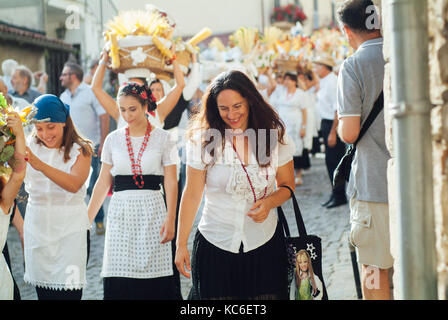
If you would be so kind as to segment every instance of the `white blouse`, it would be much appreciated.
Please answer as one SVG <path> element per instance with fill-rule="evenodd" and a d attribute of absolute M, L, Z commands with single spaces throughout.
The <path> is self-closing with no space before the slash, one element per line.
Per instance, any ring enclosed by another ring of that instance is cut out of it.
<path fill-rule="evenodd" d="M 176 145 L 177 141 L 173 141 L 170 134 L 165 130 L 155 127 L 151 132 L 146 149 L 141 158 L 141 166 L 143 175 L 164 175 L 163 166 L 178 165 L 179 159 L 178 153 Z M 101 161 L 105 163 L 113 165 L 111 172 L 112 176 L 121 175 L 132 175 L 131 162 L 128 152 L 125 134 L 125 128 L 119 128 L 108 135 L 105 140 L 102 153 Z M 145 136 L 139 137 L 130 137 L 136 160 L 139 151 Z"/>
<path fill-rule="evenodd" d="M 337 76 L 332 72 L 322 79 L 320 79 L 319 86 L 319 90 L 317 93 L 317 108 L 319 112 L 321 119 L 330 120 L 334 120 L 335 114 L 337 110 Z"/>
<path fill-rule="evenodd" d="M 25 188 L 29 195 L 24 223 L 24 246 L 25 268 L 24 281 L 36 286 L 54 289 L 82 289 L 86 284 L 87 240 L 87 231 L 89 227 L 89 222 L 85 200 L 86 192 L 86 185 L 82 186 L 78 192 L 72 193 L 65 190 L 28 164 L 25 180 Z M 64 163 L 63 152 L 58 149 L 51 149 L 36 143 L 34 137 L 30 137 L 28 144 L 32 152 L 45 163 L 61 171 L 69 173 L 81 153 L 79 145 L 75 143 L 70 152 L 70 160 Z"/>
<path fill-rule="evenodd" d="M 261 246 L 271 239 L 277 226 L 277 218 L 276 209 L 272 209 L 266 220 L 261 223 L 256 223 L 247 215 L 254 202 L 253 193 L 246 175 L 230 141 L 226 141 L 223 153 L 217 157 L 215 164 L 208 166 L 202 161 L 202 143 L 197 139 L 187 141 L 187 165 L 195 169 L 207 171 L 205 189 L 205 203 L 198 229 L 206 239 L 218 248 L 238 254 L 242 242 L 244 253 L 253 250 Z M 260 168 L 253 153 L 249 158 L 249 164 L 245 167 L 255 190 L 257 199 L 262 198 L 267 187 L 266 197 L 276 190 L 276 172 L 278 168 L 292 161 L 295 146 L 291 139 L 285 134 L 283 145 L 279 143 L 273 154 L 270 166 L 266 168 Z"/>
<path fill-rule="evenodd" d="M 272 94 L 270 98 L 270 104 L 274 106 L 285 125 L 287 133 L 293 141 L 296 147 L 294 156 L 301 156 L 303 149 L 303 140 L 300 135 L 300 133 L 302 126 L 302 110 L 306 108 L 306 98 L 305 94 L 302 90 L 297 88 L 292 96 L 289 94 L 286 87 L 282 86 L 278 86 Z"/>

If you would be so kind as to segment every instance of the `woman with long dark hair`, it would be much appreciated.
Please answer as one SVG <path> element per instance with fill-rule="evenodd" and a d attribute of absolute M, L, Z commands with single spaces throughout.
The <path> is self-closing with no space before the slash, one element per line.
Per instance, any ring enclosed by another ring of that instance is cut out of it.
<path fill-rule="evenodd" d="M 88 209 L 90 221 L 94 218 L 105 199 L 112 182 L 114 190 L 109 207 L 102 271 L 105 300 L 126 299 L 136 300 L 175 299 L 176 295 L 173 273 L 173 265 L 171 241 L 174 237 L 177 199 L 177 186 L 176 167 L 178 160 L 176 141 L 172 141 L 168 132 L 154 126 L 149 122 L 146 110 L 152 111 L 157 107 L 149 88 L 135 83 L 130 83 L 120 87 L 117 98 L 121 115 L 128 125 L 109 134 L 105 141 L 101 159 L 102 163 L 100 175 L 95 185 Z M 161 190 L 162 183 L 166 197 L 166 206 Z"/>
<path fill-rule="evenodd" d="M 284 185 L 294 188 L 293 154 L 295 145 L 285 133 L 284 125 L 274 110 L 263 98 L 249 78 L 239 71 L 231 71 L 220 75 L 211 83 L 204 97 L 202 110 L 192 122 L 187 147 L 187 182 L 182 196 L 178 228 L 177 247 L 175 262 L 179 272 L 188 277 L 191 269 L 193 285 L 189 298 L 198 299 L 287 299 L 287 261 L 282 233 L 275 209 L 291 196 L 286 188 L 275 188 Z M 194 242 L 191 265 L 187 241 L 205 189 L 205 205 Z"/>
<path fill-rule="evenodd" d="M 65 104 L 56 96 L 48 94 L 39 97 L 33 102 L 38 111 L 34 118 L 41 121 L 35 124 L 35 132 L 28 141 L 26 160 L 29 164 L 25 181 L 25 188 L 29 196 L 24 224 L 25 282 L 35 286 L 39 300 L 82 300 L 82 290 L 86 284 L 86 269 L 89 246 L 88 234 L 89 224 L 85 201 L 86 191 L 85 183 L 89 175 L 91 158 L 93 154 L 92 142 L 84 138 L 79 134 L 70 117 L 69 106 Z"/>

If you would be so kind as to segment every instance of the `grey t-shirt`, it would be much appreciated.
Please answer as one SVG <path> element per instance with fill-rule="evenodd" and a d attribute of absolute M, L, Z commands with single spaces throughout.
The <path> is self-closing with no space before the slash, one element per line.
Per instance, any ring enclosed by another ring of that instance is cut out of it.
<path fill-rule="evenodd" d="M 383 38 L 377 38 L 363 43 L 358 49 L 354 55 L 345 60 L 340 70 L 338 81 L 337 99 L 338 117 L 361 116 L 361 125 L 365 121 L 372 109 L 375 102 L 383 89 L 384 71 L 385 62 L 383 56 Z M 348 196 L 352 197 L 355 193 L 358 200 L 364 201 L 388 203 L 387 184 L 387 161 L 391 158 L 385 142 L 384 110 L 382 111 L 375 120 L 357 145 L 357 150 L 353 160 L 351 174 L 347 192 Z"/>

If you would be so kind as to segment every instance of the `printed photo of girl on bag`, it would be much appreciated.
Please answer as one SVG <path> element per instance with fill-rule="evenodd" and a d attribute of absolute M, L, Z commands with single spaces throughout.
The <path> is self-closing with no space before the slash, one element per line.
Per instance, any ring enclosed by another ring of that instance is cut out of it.
<path fill-rule="evenodd" d="M 296 265 L 294 274 L 293 283 L 291 283 L 290 299 L 295 300 L 318 300 L 322 299 L 322 283 L 318 276 L 315 276 L 312 266 L 311 259 L 307 251 L 303 249 L 299 251 L 296 255 Z"/>

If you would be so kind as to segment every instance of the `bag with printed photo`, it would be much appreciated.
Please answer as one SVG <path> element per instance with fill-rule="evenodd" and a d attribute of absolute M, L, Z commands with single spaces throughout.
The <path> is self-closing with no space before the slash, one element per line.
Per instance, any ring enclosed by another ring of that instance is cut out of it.
<path fill-rule="evenodd" d="M 328 300 L 327 292 L 322 273 L 322 250 L 321 239 L 315 235 L 308 235 L 302 217 L 296 198 L 292 190 L 286 186 L 281 186 L 289 189 L 293 203 L 296 221 L 299 233 L 299 237 L 291 237 L 287 221 L 281 207 L 277 208 L 279 220 L 283 227 L 285 235 L 285 242 L 288 258 L 288 287 L 290 295 L 290 300 Z"/>

